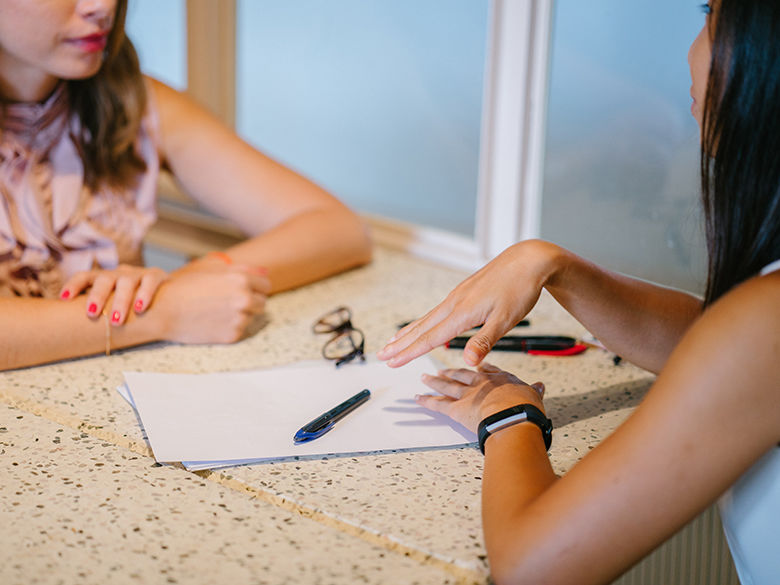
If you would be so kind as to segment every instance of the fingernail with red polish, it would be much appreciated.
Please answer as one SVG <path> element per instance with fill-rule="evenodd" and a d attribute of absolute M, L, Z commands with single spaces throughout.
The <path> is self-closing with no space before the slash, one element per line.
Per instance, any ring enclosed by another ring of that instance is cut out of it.
<path fill-rule="evenodd" d="M 60 296 L 61 299 L 68 299 L 70 296 L 70 291 L 68 290 L 63 290 Z"/>
<path fill-rule="evenodd" d="M 143 310 L 144 306 L 143 300 L 139 299 L 134 303 L 134 308 L 136 312 L 140 312 Z"/>
<path fill-rule="evenodd" d="M 118 323 L 120 320 L 121 315 L 119 311 L 114 311 L 112 314 L 111 321 L 115 323 Z"/>
<path fill-rule="evenodd" d="M 94 303 L 90 303 L 87 310 L 89 314 L 93 314 L 94 315 L 97 311 L 97 307 L 96 303 L 92 302 Z"/>

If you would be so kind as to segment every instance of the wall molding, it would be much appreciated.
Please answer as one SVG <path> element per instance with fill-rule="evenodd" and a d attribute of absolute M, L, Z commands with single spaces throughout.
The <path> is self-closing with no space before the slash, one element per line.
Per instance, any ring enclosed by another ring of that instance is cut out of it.
<path fill-rule="evenodd" d="M 473 271 L 484 265 L 484 259 L 477 244 L 473 238 L 434 228 L 394 220 L 374 215 L 362 214 L 363 219 L 370 227 L 374 243 L 393 249 L 399 250 L 439 264 L 466 271 Z"/>
<path fill-rule="evenodd" d="M 538 237 L 540 230 L 545 128 L 549 59 L 553 12 L 553 0 L 492 0 L 490 7 L 491 12 L 488 55 L 485 72 L 482 130 L 477 204 L 476 240 L 482 257 L 486 260 L 494 257 L 508 246 L 523 239 Z"/>

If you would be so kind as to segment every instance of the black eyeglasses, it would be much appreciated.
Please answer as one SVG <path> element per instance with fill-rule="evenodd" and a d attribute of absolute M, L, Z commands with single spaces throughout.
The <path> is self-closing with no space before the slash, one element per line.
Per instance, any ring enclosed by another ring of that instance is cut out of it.
<path fill-rule="evenodd" d="M 322 354 L 325 359 L 336 361 L 335 366 L 339 367 L 358 358 L 365 362 L 364 349 L 364 333 L 352 325 L 351 318 L 351 311 L 346 307 L 341 306 L 325 314 L 313 324 L 312 329 L 315 333 L 333 333 L 332 337 L 326 342 L 322 350 Z"/>

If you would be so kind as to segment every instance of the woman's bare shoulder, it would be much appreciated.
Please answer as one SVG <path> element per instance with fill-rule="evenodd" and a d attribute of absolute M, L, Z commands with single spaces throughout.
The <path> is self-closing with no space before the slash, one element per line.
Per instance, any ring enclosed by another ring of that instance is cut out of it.
<path fill-rule="evenodd" d="M 196 108 L 197 106 L 193 100 L 183 92 L 177 90 L 161 81 L 149 76 L 144 76 L 145 81 L 152 94 L 152 98 L 161 112 L 167 115 L 175 114 L 183 108 Z"/>
<path fill-rule="evenodd" d="M 747 335 L 752 333 L 768 340 L 774 338 L 776 342 L 780 336 L 780 271 L 762 276 L 757 276 L 739 284 L 715 302 L 704 314 L 711 313 L 713 321 L 727 331 Z"/>
<path fill-rule="evenodd" d="M 737 285 L 706 309 L 692 327 L 681 343 L 674 361 L 690 372 L 697 370 L 700 377 L 706 381 L 708 398 L 713 400 L 726 399 L 734 391 L 739 395 L 745 408 L 760 410 L 766 408 L 774 413 L 775 423 L 780 424 L 780 411 L 771 407 L 778 404 L 780 384 L 780 284 L 780 272 L 764 276 L 757 276 Z"/>

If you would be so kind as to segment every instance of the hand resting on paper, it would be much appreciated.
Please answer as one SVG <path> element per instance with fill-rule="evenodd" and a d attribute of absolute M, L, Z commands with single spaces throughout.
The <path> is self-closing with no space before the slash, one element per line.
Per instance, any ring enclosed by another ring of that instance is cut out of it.
<path fill-rule="evenodd" d="M 532 404 L 544 412 L 543 402 L 544 384 L 539 382 L 529 385 L 515 376 L 488 363 L 483 363 L 475 370 L 462 368 L 440 370 L 437 376 L 425 374 L 422 379 L 424 383 L 443 395 L 418 395 L 415 400 L 426 408 L 446 415 L 476 433 L 479 422 L 486 417 L 519 404 Z"/>

